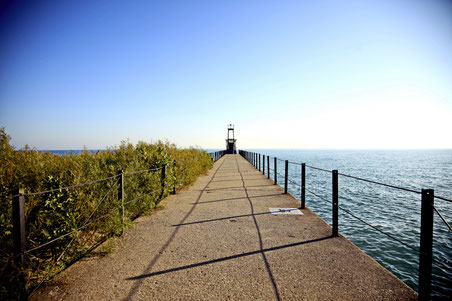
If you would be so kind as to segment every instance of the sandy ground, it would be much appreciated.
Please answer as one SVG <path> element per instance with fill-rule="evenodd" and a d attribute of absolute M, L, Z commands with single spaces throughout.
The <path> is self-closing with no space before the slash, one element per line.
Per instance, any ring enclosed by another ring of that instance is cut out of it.
<path fill-rule="evenodd" d="M 283 190 L 238 155 L 226 155 L 216 163 L 208 175 L 202 176 L 188 189 L 169 197 L 162 202 L 165 209 L 136 220 L 136 226 L 126 232 L 113 253 L 105 257 L 88 256 L 70 267 L 32 296 L 32 300 L 264 300 L 415 300 L 418 294 L 343 237 L 330 238 L 331 228 L 308 208 L 302 210 L 303 215 L 275 215 L 268 213 L 271 207 L 291 208 L 299 206 L 299 202 L 289 195 L 284 195 Z"/>

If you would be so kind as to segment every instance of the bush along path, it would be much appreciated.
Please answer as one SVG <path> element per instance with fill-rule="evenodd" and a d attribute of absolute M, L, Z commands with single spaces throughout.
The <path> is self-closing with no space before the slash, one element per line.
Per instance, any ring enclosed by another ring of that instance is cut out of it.
<path fill-rule="evenodd" d="M 308 208 L 301 209 L 302 215 L 272 214 L 268 208 L 298 208 L 300 203 L 259 172 L 239 155 L 226 155 L 216 162 L 208 174 L 200 177 L 191 187 L 163 200 L 164 209 L 138 219 L 135 227 L 126 232 L 114 251 L 109 256 L 85 258 L 71 266 L 52 281 L 34 293 L 31 300 L 284 300 L 417 300 L 417 294 L 410 288 L 342 236 L 332 237 L 331 227 Z"/>
<path fill-rule="evenodd" d="M 27 148 L 16 150 L 10 143 L 10 138 L 2 128 L 0 130 L 0 229 L 0 300 L 24 298 L 61 271 L 97 247 L 109 237 L 122 234 L 124 229 L 131 221 L 155 208 L 160 201 L 171 193 L 193 183 L 197 177 L 210 169 L 213 163 L 210 155 L 204 151 L 193 149 L 179 149 L 173 144 L 166 142 L 159 142 L 152 144 L 141 142 L 136 145 L 124 142 L 118 147 L 95 153 L 85 151 L 79 154 L 56 155 Z M 18 213 L 13 210 L 13 204 L 23 203 L 24 244 L 18 252 L 17 240 L 18 236 L 13 225 Z"/>

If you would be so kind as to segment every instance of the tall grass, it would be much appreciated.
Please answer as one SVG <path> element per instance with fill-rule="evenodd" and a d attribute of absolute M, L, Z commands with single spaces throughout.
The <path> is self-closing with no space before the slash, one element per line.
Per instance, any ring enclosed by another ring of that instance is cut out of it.
<path fill-rule="evenodd" d="M 0 300 L 17 298 L 21 287 L 25 286 L 28 294 L 44 279 L 48 279 L 97 246 L 109 236 L 120 235 L 123 227 L 121 204 L 118 198 L 118 177 L 88 185 L 70 189 L 58 189 L 57 188 L 79 184 L 116 175 L 119 169 L 127 172 L 165 167 L 165 177 L 163 183 L 161 170 L 129 174 L 124 174 L 124 197 L 126 222 L 154 208 L 160 200 L 168 195 L 175 185 L 179 189 L 191 184 L 197 177 L 212 167 L 211 156 L 204 151 L 193 149 L 179 149 L 173 144 L 161 141 L 151 144 L 139 142 L 136 146 L 123 141 L 119 147 L 96 153 L 85 151 L 80 154 L 55 155 L 26 147 L 17 151 L 10 143 L 10 137 L 1 127 L 0 135 Z M 16 266 L 13 247 L 12 206 L 12 197 L 15 189 L 24 188 L 26 193 L 57 189 L 54 192 L 25 197 L 26 234 L 27 250 L 33 249 L 62 235 L 74 232 L 61 239 L 26 254 L 26 263 L 24 267 Z"/>

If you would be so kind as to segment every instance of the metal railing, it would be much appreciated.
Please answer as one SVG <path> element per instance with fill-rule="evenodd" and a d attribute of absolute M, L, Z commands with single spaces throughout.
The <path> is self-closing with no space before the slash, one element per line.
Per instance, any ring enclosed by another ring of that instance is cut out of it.
<path fill-rule="evenodd" d="M 434 196 L 434 189 L 423 189 L 419 191 L 402 187 L 379 182 L 359 177 L 338 172 L 338 170 L 329 170 L 309 165 L 302 163 L 292 162 L 273 157 L 273 174 L 274 184 L 278 185 L 278 175 L 284 177 L 284 193 L 288 194 L 288 182 L 300 187 L 300 195 L 301 209 L 305 209 L 306 197 L 307 192 L 318 198 L 331 204 L 332 224 L 332 236 L 338 236 L 339 221 L 339 217 L 338 213 L 339 209 L 359 221 L 391 239 L 418 253 L 419 255 L 418 288 L 419 300 L 430 300 L 432 287 L 432 262 L 436 262 L 443 267 L 445 267 L 444 263 L 433 258 L 433 220 L 434 212 L 436 212 L 442 221 L 452 233 L 452 229 L 450 225 L 439 211 L 434 205 L 434 199 L 451 202 L 452 200 L 441 196 Z M 420 200 L 421 204 L 420 249 L 413 247 L 392 235 L 367 222 L 350 211 L 339 206 L 339 176 L 389 188 L 417 194 L 421 196 Z M 309 189 L 306 188 L 306 168 L 308 168 L 331 174 L 331 185 L 332 191 L 330 200 Z M 270 156 L 242 150 L 238 153 L 265 175 L 266 171 L 269 179 L 271 179 Z M 294 181 L 289 178 L 289 164 L 293 164 L 301 166 L 300 179 L 300 183 Z M 284 163 L 284 174 L 278 173 L 278 162 Z"/>
<path fill-rule="evenodd" d="M 29 260 L 39 260 L 38 256 L 32 254 L 38 250 L 50 247 L 57 242 L 64 239 L 69 240 L 56 259 L 50 261 L 50 267 L 42 278 L 38 280 L 38 284 L 33 286 L 33 289 L 29 295 L 33 294 L 47 279 L 53 268 L 63 257 L 75 240 L 81 236 L 79 232 L 90 226 L 103 226 L 96 223 L 118 213 L 119 215 L 121 234 L 124 230 L 126 215 L 129 213 L 136 214 L 136 212 L 127 212 L 126 206 L 136 202 L 143 199 L 148 196 L 156 197 L 155 204 L 164 197 L 166 188 L 167 193 L 175 194 L 177 185 L 176 170 L 176 160 L 172 164 L 164 165 L 157 168 L 124 172 L 123 170 L 119 170 L 115 175 L 79 184 L 36 192 L 25 193 L 23 189 L 17 189 L 12 197 L 12 204 L 13 244 L 14 245 L 13 254 L 6 262 L 13 262 L 18 270 L 26 269 Z M 79 222 L 78 226 L 65 233 L 52 238 L 44 242 L 38 242 L 27 237 L 25 212 L 27 211 L 25 201 L 27 197 L 39 197 L 55 193 L 73 190 L 80 188 L 84 188 L 97 183 L 102 184 L 107 183 L 107 191 L 102 196 L 96 204 L 85 220 Z M 151 191 L 145 191 L 140 195 L 130 200 L 125 201 L 125 189 L 124 178 L 141 174 L 151 174 L 155 174 L 150 178 L 155 179 L 156 183 L 149 183 L 157 188 Z M 27 299 L 28 295 L 25 288 L 26 280 L 22 272 L 17 279 L 21 290 L 20 295 L 20 299 Z M 80 242 L 84 247 L 88 241 L 93 241 L 92 237 L 97 230 L 95 229 L 85 238 L 85 242 Z M 108 208 L 104 208 L 107 199 L 112 200 L 113 207 Z M 112 194 L 116 187 L 117 193 L 116 200 Z M 167 176 L 169 167 L 171 170 L 172 177 Z"/>
<path fill-rule="evenodd" d="M 219 151 L 212 152 L 208 153 L 211 155 L 213 161 L 215 162 L 217 161 L 227 153 L 227 151 L 226 150 L 223 150 Z"/>

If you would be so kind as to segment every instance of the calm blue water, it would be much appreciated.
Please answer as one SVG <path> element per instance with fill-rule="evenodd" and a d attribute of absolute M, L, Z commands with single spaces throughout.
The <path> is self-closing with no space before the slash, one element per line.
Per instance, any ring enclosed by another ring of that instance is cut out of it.
<path fill-rule="evenodd" d="M 39 150 L 39 152 L 47 152 L 53 154 L 60 155 L 64 156 L 70 154 L 75 154 L 77 155 L 83 152 L 83 151 L 87 151 L 91 153 L 95 153 L 99 151 L 106 151 L 104 150 L 97 149 L 93 150 Z"/>
<path fill-rule="evenodd" d="M 452 200 L 452 150 L 380 150 L 376 151 L 342 150 L 270 150 L 248 150 L 298 163 L 302 163 L 329 170 L 336 169 L 343 173 L 419 191 L 423 188 L 435 189 L 435 196 L 442 196 Z M 339 205 L 371 224 L 396 237 L 413 247 L 419 249 L 420 217 L 420 195 L 402 191 L 339 176 Z M 410 286 L 417 290 L 418 278 L 418 254 L 414 251 L 378 232 L 340 210 L 339 215 L 339 232 Z M 433 263 L 433 288 L 435 297 L 440 299 L 452 297 L 452 233 L 435 213 L 434 236 L 434 258 L 443 263 L 444 267 Z M 306 167 L 306 188 L 331 201 L 331 174 Z M 331 225 L 331 204 L 306 192 L 306 205 Z M 452 203 L 435 199 L 435 206 L 451 225 L 452 219 Z M 291 180 L 301 184 L 301 166 L 289 163 L 289 175 Z M 284 185 L 284 162 L 277 161 L 277 170 L 279 174 L 278 183 Z M 300 187 L 290 182 L 288 190 L 296 197 L 300 199 Z M 273 158 L 271 158 L 271 176 L 273 179 Z"/>

